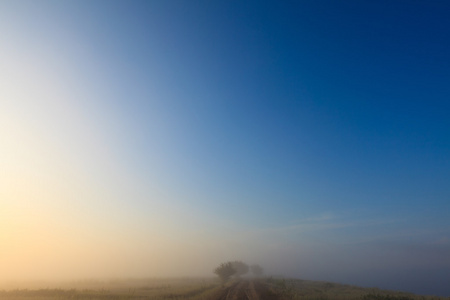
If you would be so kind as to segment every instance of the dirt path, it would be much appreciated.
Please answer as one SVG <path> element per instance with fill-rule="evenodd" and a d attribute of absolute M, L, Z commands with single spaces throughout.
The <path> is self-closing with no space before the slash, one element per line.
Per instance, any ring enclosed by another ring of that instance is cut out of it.
<path fill-rule="evenodd" d="M 214 296 L 211 300 L 278 300 L 277 295 L 273 293 L 265 283 L 257 280 L 240 280 L 227 287 L 225 287 Z"/>

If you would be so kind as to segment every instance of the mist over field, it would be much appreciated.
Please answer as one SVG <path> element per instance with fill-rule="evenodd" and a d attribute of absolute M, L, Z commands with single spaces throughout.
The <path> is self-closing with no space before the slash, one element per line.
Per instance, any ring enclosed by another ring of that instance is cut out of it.
<path fill-rule="evenodd" d="M 326 281 L 450 297 L 450 132 L 449 103 L 450 45 L 448 34 L 450 5 L 444 2 L 361 1 L 313 1 L 289 2 L 267 1 L 0 1 L 0 288 L 51 282 L 127 278 L 214 277 L 213 269 L 223 262 L 238 260 L 262 266 L 266 276 Z"/>

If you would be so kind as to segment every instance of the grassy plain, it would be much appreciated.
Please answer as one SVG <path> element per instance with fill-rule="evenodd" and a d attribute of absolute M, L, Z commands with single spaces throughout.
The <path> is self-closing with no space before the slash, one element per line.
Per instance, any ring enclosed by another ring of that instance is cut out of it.
<path fill-rule="evenodd" d="M 73 283 L 50 284 L 46 287 L 24 288 L 12 288 L 0 290 L 0 300 L 10 300 L 180 300 L 241 300 L 223 296 L 225 291 L 234 287 L 241 286 L 233 280 L 225 285 L 215 278 L 178 278 L 176 279 L 143 279 L 99 281 L 86 281 Z M 284 300 L 292 299 L 303 300 L 445 300 L 450 300 L 450 297 L 421 296 L 408 293 L 382 290 L 375 288 L 364 288 L 333 283 L 293 279 L 274 278 L 270 277 L 258 280 L 258 285 L 270 292 L 271 299 Z M 243 300 L 254 299 L 265 300 L 263 295 L 256 295 Z"/>
<path fill-rule="evenodd" d="M 450 300 L 450 297 L 423 296 L 410 293 L 395 291 L 383 290 L 376 288 L 365 288 L 354 286 L 327 282 L 293 279 L 267 278 L 265 281 L 278 296 L 282 299 L 315 300 L 443 300 L 445 299 Z"/>
<path fill-rule="evenodd" d="M 210 299 L 210 294 L 221 286 L 218 280 L 214 278 L 172 278 L 170 279 L 140 279 L 97 281 L 84 281 L 68 283 L 50 284 L 45 288 L 41 287 L 32 289 L 26 288 L 17 288 L 0 290 L 0 299 L 11 300 L 117 300 L 138 300 L 145 299 L 149 300 L 176 299 L 197 300 Z M 43 285 L 43 282 L 38 285 Z"/>

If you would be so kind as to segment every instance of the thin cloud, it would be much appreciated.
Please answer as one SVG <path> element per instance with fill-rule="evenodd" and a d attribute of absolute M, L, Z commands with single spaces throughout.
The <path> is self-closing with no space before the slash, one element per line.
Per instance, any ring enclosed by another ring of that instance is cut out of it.
<path fill-rule="evenodd" d="M 330 231 L 338 229 L 356 227 L 365 227 L 378 226 L 397 223 L 401 223 L 401 220 L 387 219 L 378 219 L 354 220 L 348 221 L 349 217 L 340 216 L 334 213 L 326 213 L 321 215 L 301 220 L 297 220 L 295 224 L 284 226 L 268 228 L 263 230 L 267 232 L 280 233 L 301 233 L 319 231 Z"/>

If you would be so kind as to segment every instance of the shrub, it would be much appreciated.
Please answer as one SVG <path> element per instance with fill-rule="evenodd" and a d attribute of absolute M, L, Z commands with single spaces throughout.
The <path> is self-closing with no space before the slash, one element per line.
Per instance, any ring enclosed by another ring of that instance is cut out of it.
<path fill-rule="evenodd" d="M 217 267 L 214 271 L 215 274 L 219 276 L 220 279 L 224 282 L 228 281 L 232 275 L 236 274 L 236 270 L 231 262 L 226 262 L 228 263 L 223 263 Z"/>

